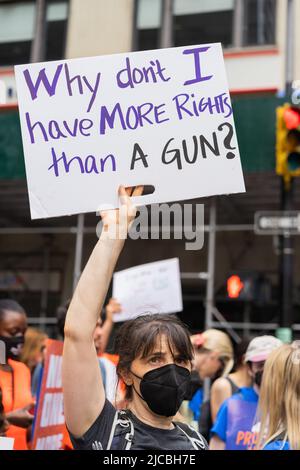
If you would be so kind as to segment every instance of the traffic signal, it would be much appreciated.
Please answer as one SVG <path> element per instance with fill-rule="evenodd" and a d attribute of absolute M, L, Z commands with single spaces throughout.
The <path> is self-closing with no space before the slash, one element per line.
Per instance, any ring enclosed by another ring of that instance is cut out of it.
<path fill-rule="evenodd" d="M 264 274 L 254 271 L 245 271 L 240 270 L 235 272 L 230 273 L 226 281 L 227 299 L 231 301 L 234 300 L 250 302 L 263 305 L 269 302 L 271 298 L 271 284 L 269 279 L 264 276 Z"/>
<path fill-rule="evenodd" d="M 229 298 L 234 299 L 238 299 L 241 295 L 242 292 L 244 288 L 244 284 L 240 276 L 236 275 L 231 275 L 227 280 L 227 294 Z"/>
<path fill-rule="evenodd" d="M 300 109 L 289 104 L 284 104 L 286 105 L 277 108 L 276 152 L 276 174 L 283 176 L 286 185 L 288 186 L 292 177 L 300 177 Z"/>

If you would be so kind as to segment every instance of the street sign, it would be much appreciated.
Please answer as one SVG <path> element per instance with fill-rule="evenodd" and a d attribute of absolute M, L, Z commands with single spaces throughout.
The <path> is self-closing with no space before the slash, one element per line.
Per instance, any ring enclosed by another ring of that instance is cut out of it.
<path fill-rule="evenodd" d="M 256 234 L 261 235 L 278 235 L 283 234 L 296 235 L 300 235 L 300 212 L 296 211 L 268 211 L 264 212 L 255 212 L 254 230 Z"/>

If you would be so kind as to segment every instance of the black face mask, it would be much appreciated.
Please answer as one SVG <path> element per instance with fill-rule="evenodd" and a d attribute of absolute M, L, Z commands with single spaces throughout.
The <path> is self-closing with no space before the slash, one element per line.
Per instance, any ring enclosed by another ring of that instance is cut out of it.
<path fill-rule="evenodd" d="M 163 416 L 170 417 L 176 414 L 186 395 L 190 384 L 191 374 L 187 368 L 178 366 L 175 364 L 170 364 L 147 372 L 142 378 L 133 373 L 137 378 L 141 379 L 140 388 L 142 396 L 134 389 L 139 396 L 145 401 L 153 413 Z"/>
<path fill-rule="evenodd" d="M 4 342 L 5 346 L 6 358 L 6 363 L 8 359 L 18 360 L 16 361 L 20 360 L 20 355 L 22 351 L 22 347 L 24 343 L 24 336 L 22 335 L 23 336 L 8 337 L 0 336 L 0 341 Z"/>
<path fill-rule="evenodd" d="M 254 376 L 254 383 L 259 387 L 260 387 L 262 382 L 263 370 L 259 371 L 257 371 Z"/>

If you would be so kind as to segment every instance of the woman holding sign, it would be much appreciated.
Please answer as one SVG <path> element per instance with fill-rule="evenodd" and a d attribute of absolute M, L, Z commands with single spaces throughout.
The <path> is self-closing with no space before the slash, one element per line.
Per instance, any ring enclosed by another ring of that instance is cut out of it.
<path fill-rule="evenodd" d="M 137 212 L 130 199 L 131 192 L 120 187 L 120 210 L 105 211 L 101 213 L 103 224 L 103 231 L 81 276 L 68 311 L 65 326 L 65 339 L 63 361 L 64 410 L 67 424 L 75 449 L 116 450 L 128 449 L 137 450 L 183 450 L 206 449 L 207 445 L 202 436 L 184 424 L 174 422 L 174 418 L 188 390 L 193 352 L 188 331 L 177 319 L 164 315 L 146 315 L 127 322 L 120 328 L 116 340 L 117 351 L 119 355 L 118 374 L 126 384 L 127 409 L 119 411 L 106 399 L 93 340 L 94 329 L 106 295 L 115 265 L 122 250 L 128 230 Z M 141 196 L 143 188 L 138 186 L 133 192 L 132 196 Z"/>

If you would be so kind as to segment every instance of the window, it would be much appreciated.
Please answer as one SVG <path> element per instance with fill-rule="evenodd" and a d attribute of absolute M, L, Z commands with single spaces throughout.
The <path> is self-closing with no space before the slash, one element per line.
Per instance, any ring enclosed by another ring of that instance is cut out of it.
<path fill-rule="evenodd" d="M 45 58 L 47 60 L 57 60 L 63 58 L 64 56 L 66 33 L 67 24 L 68 8 L 68 2 L 54 2 L 49 4 L 47 11 L 46 49 Z"/>
<path fill-rule="evenodd" d="M 232 37 L 234 10 L 234 0 L 174 0 L 173 22 L 174 36 L 174 46 L 181 46 L 199 43 L 222 42 L 224 46 L 228 46 L 232 44 Z M 137 7 L 137 49 L 142 50 L 153 49 L 159 47 L 159 42 L 161 19 L 162 0 L 139 0 Z"/>
<path fill-rule="evenodd" d="M 202 43 L 221 42 L 224 47 L 257 46 L 275 44 L 276 22 L 276 0 L 173 0 L 173 30 L 174 46 L 182 46 Z M 161 20 L 162 0 L 137 0 L 137 43 L 134 49 L 141 50 L 153 49 L 159 47 Z"/>
<path fill-rule="evenodd" d="M 137 8 L 137 50 L 148 50 L 155 49 L 159 47 L 159 35 L 161 20 L 161 0 L 139 0 Z"/>
<path fill-rule="evenodd" d="M 243 40 L 242 42 L 244 46 L 275 44 L 276 5 L 276 0 L 244 0 L 243 24 L 244 28 L 243 35 Z"/>
<path fill-rule="evenodd" d="M 33 36 L 34 24 L 34 3 L 25 4 L 25 3 L 19 4 L 5 4 L 0 6 L 0 65 L 10 65 L 28 62 L 29 61 L 31 42 Z"/>
<path fill-rule="evenodd" d="M 35 2 L 19 2 L 0 5 L 0 66 L 12 65 L 30 62 L 31 45 L 34 36 L 35 20 Z M 48 2 L 46 22 L 46 37 L 45 60 L 53 60 L 62 58 L 64 54 L 65 36 L 66 30 L 68 1 L 54 1 Z"/>
<path fill-rule="evenodd" d="M 220 42 L 226 47 L 232 45 L 232 38 L 234 11 L 234 0 L 175 0 L 174 5 L 174 34 L 175 46 L 180 46 L 205 43 Z"/>

